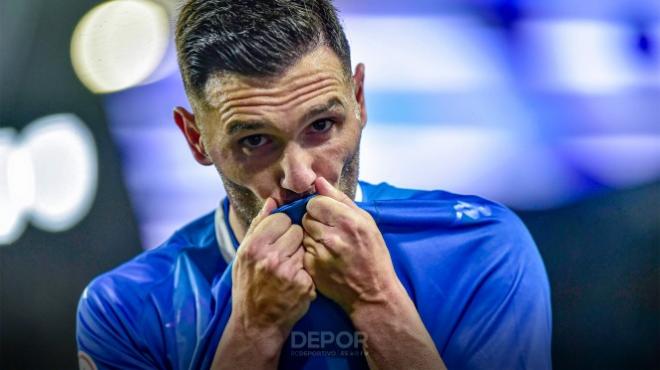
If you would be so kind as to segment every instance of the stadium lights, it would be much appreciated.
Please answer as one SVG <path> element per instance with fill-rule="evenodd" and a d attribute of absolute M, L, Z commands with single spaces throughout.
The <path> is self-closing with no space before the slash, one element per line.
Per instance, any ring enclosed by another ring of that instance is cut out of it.
<path fill-rule="evenodd" d="M 82 121 L 72 114 L 56 114 L 39 119 L 29 124 L 19 137 L 12 129 L 0 129 L 0 205 L 0 245 L 10 244 L 19 238 L 26 226 L 29 219 L 35 227 L 52 232 L 64 231 L 74 226 L 87 214 L 94 200 L 97 186 L 97 152 L 93 137 Z"/>
<path fill-rule="evenodd" d="M 169 29 L 169 18 L 165 9 L 157 3 L 144 0 L 116 0 L 103 3 L 91 9 L 80 21 L 74 31 L 71 43 L 71 58 L 75 72 L 85 86 L 95 93 L 108 93 L 125 89 L 142 83 L 154 73 L 166 54 L 170 38 Z"/>

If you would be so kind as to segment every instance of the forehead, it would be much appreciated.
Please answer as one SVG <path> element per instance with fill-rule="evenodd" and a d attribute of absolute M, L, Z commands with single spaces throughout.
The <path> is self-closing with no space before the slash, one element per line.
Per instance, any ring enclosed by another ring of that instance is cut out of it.
<path fill-rule="evenodd" d="M 261 103 L 274 104 L 292 101 L 299 97 L 316 92 L 334 90 L 339 93 L 348 91 L 350 79 L 339 59 L 333 51 L 325 46 L 321 46 L 308 53 L 281 75 L 269 78 L 251 77 L 230 73 L 220 73 L 212 75 L 204 86 L 205 105 L 213 111 L 221 114 L 238 106 Z"/>

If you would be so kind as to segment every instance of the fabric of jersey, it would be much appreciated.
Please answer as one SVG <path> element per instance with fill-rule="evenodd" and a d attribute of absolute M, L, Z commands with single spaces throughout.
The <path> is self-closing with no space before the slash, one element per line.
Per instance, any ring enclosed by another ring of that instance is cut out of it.
<path fill-rule="evenodd" d="M 451 369 L 550 369 L 551 311 L 548 279 L 539 252 L 525 227 L 515 214 L 502 205 L 474 196 L 464 196 L 441 191 L 423 191 L 397 188 L 385 183 L 374 185 L 360 181 L 363 200 L 357 204 L 372 215 L 382 234 L 390 253 L 396 273 L 414 303 L 444 362 Z M 220 252 L 214 226 L 214 211 L 177 231 L 163 244 L 94 279 L 83 292 L 77 312 L 77 340 L 79 351 L 99 369 L 209 369 L 231 311 L 232 263 L 225 260 Z M 305 315 L 295 326 L 281 353 L 279 369 L 368 369 L 357 334 L 346 314 L 332 301 L 319 294 Z M 229 201 L 225 198 L 222 204 L 227 225 Z M 230 235 L 234 248 L 238 248 L 236 237 Z"/>

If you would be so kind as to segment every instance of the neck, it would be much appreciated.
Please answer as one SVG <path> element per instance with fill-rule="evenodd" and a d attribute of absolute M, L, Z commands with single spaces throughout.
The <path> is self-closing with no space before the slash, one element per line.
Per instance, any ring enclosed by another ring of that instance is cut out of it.
<path fill-rule="evenodd" d="M 232 206 L 230 202 L 229 211 L 229 223 L 232 230 L 239 244 L 241 243 L 245 236 L 246 230 L 246 225 L 243 224 L 237 216 L 233 206 Z"/>

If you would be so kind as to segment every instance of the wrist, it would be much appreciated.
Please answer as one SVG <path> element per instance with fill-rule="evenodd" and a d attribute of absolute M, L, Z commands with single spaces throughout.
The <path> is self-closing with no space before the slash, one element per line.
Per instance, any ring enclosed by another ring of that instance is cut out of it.
<path fill-rule="evenodd" d="M 225 330 L 231 330 L 233 336 L 237 336 L 244 345 L 251 346 L 261 355 L 268 360 L 276 360 L 279 356 L 281 349 L 288 334 L 275 326 L 257 326 L 253 325 L 247 320 L 239 314 L 232 312 Z"/>
<path fill-rule="evenodd" d="M 370 322 L 386 319 L 389 320 L 399 317 L 403 310 L 405 305 L 413 305 L 407 292 L 398 279 L 383 288 L 376 299 L 364 300 L 359 300 L 354 303 L 349 314 L 350 319 L 357 328 L 361 327 L 363 323 L 368 326 Z"/>

